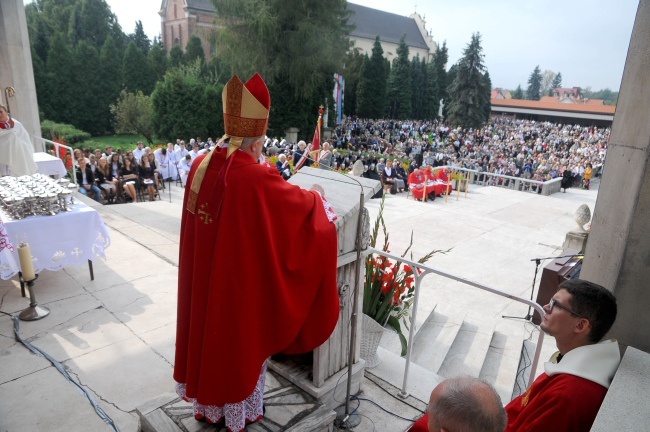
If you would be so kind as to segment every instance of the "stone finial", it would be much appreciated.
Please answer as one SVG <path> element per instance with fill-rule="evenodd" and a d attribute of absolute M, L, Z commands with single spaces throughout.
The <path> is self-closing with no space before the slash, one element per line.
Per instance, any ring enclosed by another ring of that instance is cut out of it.
<path fill-rule="evenodd" d="M 574 218 L 577 224 L 578 224 L 578 228 L 573 231 L 578 232 L 585 233 L 584 225 L 588 223 L 591 219 L 591 212 L 587 204 L 583 204 L 576 210 Z"/>

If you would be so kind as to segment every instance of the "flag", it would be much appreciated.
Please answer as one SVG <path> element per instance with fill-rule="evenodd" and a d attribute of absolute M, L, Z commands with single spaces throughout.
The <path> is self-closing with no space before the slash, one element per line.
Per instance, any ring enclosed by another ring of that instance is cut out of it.
<path fill-rule="evenodd" d="M 338 125 L 342 124 L 343 118 L 344 97 L 345 85 L 345 81 L 344 77 L 339 73 L 334 74 L 335 84 L 334 90 L 333 97 L 335 103 L 336 115 L 336 124 Z"/>
<path fill-rule="evenodd" d="M 294 169 L 297 171 L 303 166 L 309 156 L 314 162 L 318 162 L 318 156 L 320 152 L 321 144 L 321 129 L 323 109 L 322 106 L 319 111 L 319 115 L 316 127 L 312 141 L 311 146 L 305 150 L 301 158 L 298 163 Z"/>

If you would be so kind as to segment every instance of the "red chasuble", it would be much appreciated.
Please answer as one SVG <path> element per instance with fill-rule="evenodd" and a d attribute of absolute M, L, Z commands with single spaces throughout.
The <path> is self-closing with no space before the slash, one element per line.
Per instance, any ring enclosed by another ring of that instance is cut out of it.
<path fill-rule="evenodd" d="M 549 376 L 543 372 L 535 381 L 528 391 L 511 401 L 506 407 L 508 420 L 507 432 L 519 431 L 536 432 L 548 431 L 559 432 L 586 432 L 590 430 L 606 394 L 607 389 L 601 385 L 583 378 L 568 374 L 560 374 Z"/>
<path fill-rule="evenodd" d="M 198 195 L 194 215 L 187 210 L 188 190 L 185 197 L 180 244 L 178 313 L 174 380 L 186 384 L 186 395 L 201 404 L 222 406 L 243 401 L 253 392 L 263 363 L 271 354 L 308 352 L 325 342 L 335 327 L 339 314 L 339 301 L 336 278 L 338 248 L 335 224 L 329 222 L 319 195 L 285 182 L 275 167 L 265 168 L 244 151 L 236 151 L 226 160 L 226 149 L 215 149 Z M 194 162 L 186 184 L 191 185 L 194 175 L 204 156 L 200 156 Z M 230 162 L 227 174 L 221 169 Z"/>

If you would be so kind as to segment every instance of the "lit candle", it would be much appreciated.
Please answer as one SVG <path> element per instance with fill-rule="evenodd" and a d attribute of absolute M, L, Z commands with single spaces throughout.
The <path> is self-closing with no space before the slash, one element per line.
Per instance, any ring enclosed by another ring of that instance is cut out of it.
<path fill-rule="evenodd" d="M 22 272 L 22 276 L 25 281 L 30 281 L 36 278 L 33 264 L 32 259 L 30 248 L 28 243 L 23 242 L 18 245 L 18 251 Z"/>

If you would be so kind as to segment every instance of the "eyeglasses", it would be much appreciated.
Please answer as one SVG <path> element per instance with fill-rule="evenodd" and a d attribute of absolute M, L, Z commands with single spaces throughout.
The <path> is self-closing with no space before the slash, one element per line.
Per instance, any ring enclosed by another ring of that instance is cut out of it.
<path fill-rule="evenodd" d="M 551 298 L 549 302 L 549 308 L 550 312 L 552 312 L 555 306 L 581 318 L 589 320 L 589 319 L 582 315 L 564 306 L 555 299 Z"/>

